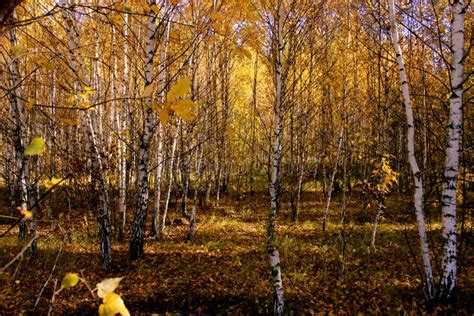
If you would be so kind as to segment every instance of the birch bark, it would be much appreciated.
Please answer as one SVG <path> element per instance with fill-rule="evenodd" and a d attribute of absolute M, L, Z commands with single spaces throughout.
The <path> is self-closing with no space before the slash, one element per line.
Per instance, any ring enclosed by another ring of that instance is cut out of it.
<path fill-rule="evenodd" d="M 10 74 L 11 88 L 9 95 L 11 110 L 12 121 L 14 125 L 13 132 L 13 140 L 15 152 L 14 154 L 16 175 L 15 184 L 15 206 L 26 210 L 28 207 L 28 163 L 27 159 L 24 154 L 27 140 L 24 102 L 18 97 L 20 82 L 20 73 L 18 56 L 12 56 L 12 59 L 8 65 L 8 69 Z M 19 224 L 19 238 L 26 238 L 27 234 L 27 225 L 25 220 L 22 220 Z M 9 39 L 11 47 L 17 46 L 17 37 L 15 28 L 11 28 L 9 31 Z M 11 16 L 13 20 L 16 18 L 16 14 L 14 11 Z M 32 217 L 30 222 L 34 222 L 35 212 Z"/>
<path fill-rule="evenodd" d="M 138 172 L 138 204 L 135 210 L 132 232 L 132 238 L 130 244 L 129 251 L 130 259 L 133 260 L 141 258 L 145 255 L 143 249 L 144 243 L 145 221 L 147 212 L 149 196 L 149 152 L 150 142 L 153 135 L 154 126 L 153 121 L 152 98 L 153 91 L 147 91 L 147 87 L 153 84 L 153 60 L 156 50 L 156 39 L 158 27 L 156 23 L 157 14 L 150 10 L 148 17 L 145 54 L 146 52 L 145 73 L 145 83 L 144 87 L 146 92 L 145 96 L 145 113 L 143 131 L 139 136 L 139 145 L 137 166 Z M 156 0 L 148 0 L 148 6 L 156 5 Z"/>
<path fill-rule="evenodd" d="M 161 124 L 158 128 L 157 143 L 157 166 L 155 176 L 155 198 L 154 213 L 151 232 L 150 235 L 155 236 L 158 232 L 160 225 L 160 211 L 161 189 L 161 183 L 164 163 L 163 158 L 163 139 L 164 135 L 163 131 L 163 127 Z M 160 64 L 159 81 L 159 89 L 161 92 L 160 98 L 160 102 L 165 103 L 166 88 L 165 90 L 166 81 L 167 55 L 171 23 L 167 22 L 166 25 L 166 30 L 162 48 Z"/>
<path fill-rule="evenodd" d="M 280 208 L 280 201 L 281 197 L 280 184 L 281 150 L 281 144 L 283 133 L 283 104 L 282 100 L 283 78 L 282 60 L 284 47 L 283 34 L 283 26 L 284 18 L 282 15 L 282 2 L 278 1 L 276 10 L 273 21 L 273 45 L 274 55 L 275 81 L 276 85 L 274 111 L 275 126 L 273 143 L 271 155 L 271 165 L 270 188 L 271 203 L 267 235 L 267 251 L 268 251 L 274 290 L 273 311 L 274 315 L 283 315 L 284 307 L 283 287 L 280 258 L 279 253 L 274 244 L 275 238 L 275 233 L 276 215 Z"/>
<path fill-rule="evenodd" d="M 129 106 L 129 71 L 128 48 L 128 30 L 129 26 L 128 23 L 129 15 L 125 12 L 123 31 L 124 39 L 123 62 L 123 68 L 121 92 L 123 100 L 122 101 L 122 107 L 123 113 L 116 113 L 117 117 L 118 132 L 121 137 L 126 137 L 122 134 L 126 131 L 127 125 L 127 121 L 125 114 Z M 119 180 L 118 188 L 119 194 L 118 207 L 120 216 L 119 221 L 119 240 L 123 240 L 126 223 L 126 186 L 127 182 L 126 169 L 126 144 L 123 140 L 119 139 L 117 145 Z"/>
<path fill-rule="evenodd" d="M 423 187 L 422 176 L 417 163 L 414 145 L 415 139 L 415 129 L 413 113 L 410 100 L 410 96 L 408 82 L 402 52 L 399 41 L 398 30 L 395 13 L 395 5 L 394 0 L 389 0 L 389 15 L 391 27 L 391 33 L 394 50 L 396 54 L 400 77 L 401 86 L 407 121 L 408 128 L 407 135 L 407 144 L 408 158 L 412 173 L 415 186 L 414 200 L 415 210 L 417 220 L 424 270 L 425 276 L 424 285 L 425 295 L 428 301 L 432 301 L 435 296 L 435 289 L 428 242 L 427 237 L 423 209 L 423 200 L 424 196 Z"/>
<path fill-rule="evenodd" d="M 88 111 L 81 111 L 80 118 L 81 127 L 88 151 L 90 151 L 93 171 L 91 174 L 93 180 L 99 188 L 99 202 L 97 206 L 97 219 L 99 227 L 100 247 L 102 262 L 105 267 L 109 268 L 112 262 L 110 234 L 109 212 L 108 205 L 108 192 L 106 182 L 104 175 L 104 169 L 102 159 L 100 155 L 96 134 L 93 128 L 92 119 Z M 68 41 L 69 54 L 71 61 L 71 68 L 75 74 L 74 89 L 77 94 L 81 88 L 81 82 L 87 85 L 88 80 L 85 78 L 83 66 L 80 56 L 77 38 L 79 33 L 76 19 L 74 15 L 68 11 L 68 2 L 64 1 L 59 1 L 59 5 L 63 8 L 63 18 L 67 25 L 66 30 Z"/>
<path fill-rule="evenodd" d="M 464 24 L 465 6 L 463 0 L 455 0 L 452 4 L 451 44 L 452 46 L 451 76 L 451 91 L 449 112 L 448 137 L 448 145 L 447 145 L 443 180 L 442 201 L 442 235 L 444 240 L 442 269 L 442 273 L 440 287 L 440 297 L 444 300 L 449 300 L 453 298 L 457 285 L 457 237 L 456 218 L 457 196 L 457 180 L 459 164 L 459 148 L 462 125 L 463 85 L 463 68 L 464 55 L 463 51 L 464 41 Z"/>

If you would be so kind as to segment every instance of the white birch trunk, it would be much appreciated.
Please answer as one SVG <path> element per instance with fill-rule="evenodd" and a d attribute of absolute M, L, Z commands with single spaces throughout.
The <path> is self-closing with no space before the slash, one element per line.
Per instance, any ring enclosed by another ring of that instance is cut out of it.
<path fill-rule="evenodd" d="M 397 59 L 399 70 L 401 86 L 405 108 L 407 119 L 407 142 L 408 158 L 412 173 L 415 186 L 414 202 L 419 234 L 425 277 L 425 294 L 428 301 L 432 301 L 435 296 L 435 290 L 431 263 L 423 210 L 423 197 L 424 199 L 422 176 L 417 163 L 415 155 L 414 142 L 415 131 L 414 120 L 410 99 L 409 89 L 405 66 L 399 40 L 398 29 L 396 21 L 394 0 L 389 0 L 389 11 L 391 27 L 391 32 L 393 44 Z"/>
<path fill-rule="evenodd" d="M 201 178 L 201 168 L 202 162 L 203 150 L 199 144 L 197 148 L 196 167 L 196 175 L 195 186 L 194 190 L 193 203 L 190 219 L 188 234 L 188 241 L 192 241 L 194 237 L 196 229 L 196 220 L 197 208 L 198 196 L 200 188 Z M 198 143 L 201 143 L 202 139 L 198 135 Z"/>
<path fill-rule="evenodd" d="M 104 169 L 102 160 L 100 156 L 96 133 L 93 128 L 92 118 L 87 110 L 81 111 L 80 120 L 81 126 L 88 151 L 90 151 L 92 159 L 93 179 L 97 184 L 99 188 L 99 198 L 98 209 L 96 213 L 99 227 L 100 242 L 100 246 L 102 262 L 106 268 L 109 268 L 112 262 L 111 252 L 110 231 L 108 203 L 108 195 L 106 183 L 104 175 Z M 77 38 L 78 34 L 77 27 L 77 22 L 72 14 L 67 12 L 67 5 L 65 1 L 60 1 L 59 5 L 63 7 L 63 18 L 67 25 L 66 30 L 68 41 L 68 47 L 71 60 L 71 67 L 75 76 L 74 87 L 76 94 L 81 86 L 81 74 L 82 76 L 82 82 L 87 85 L 87 81 L 85 77 L 83 66 L 78 49 L 78 43 Z"/>
<path fill-rule="evenodd" d="M 340 154 L 342 147 L 344 135 L 344 126 L 341 126 L 341 128 L 339 136 L 337 152 L 336 158 L 329 183 L 327 191 L 327 199 L 326 204 L 323 215 L 323 221 L 322 232 L 326 231 L 327 221 L 331 199 L 332 197 L 332 191 L 334 183 L 335 176 L 337 172 L 337 169 L 339 161 Z"/>
<path fill-rule="evenodd" d="M 8 65 L 8 69 L 10 73 L 11 88 L 11 92 L 9 95 L 11 106 L 11 111 L 12 121 L 14 125 L 13 132 L 13 139 L 15 151 L 15 156 L 14 154 L 16 168 L 15 191 L 15 206 L 26 210 L 28 207 L 28 161 L 24 154 L 27 142 L 25 114 L 24 104 L 23 100 L 18 97 L 20 81 L 20 77 L 19 62 L 16 56 L 12 56 L 12 59 Z M 9 37 L 10 45 L 13 47 L 17 46 L 17 42 L 16 29 L 12 27 L 9 31 Z M 22 220 L 19 224 L 19 238 L 26 238 L 27 234 L 27 228 L 26 221 Z M 29 221 L 30 227 L 34 219 L 36 211 L 32 210 L 33 216 Z M 14 11 L 11 18 L 16 19 L 16 13 Z"/>
<path fill-rule="evenodd" d="M 129 71 L 128 48 L 128 23 L 129 15 L 125 12 L 124 19 L 123 33 L 124 37 L 123 60 L 123 68 L 121 92 L 122 98 L 122 113 L 116 113 L 118 121 L 118 132 L 120 137 L 125 137 L 122 132 L 126 131 L 127 125 L 126 113 L 127 113 L 129 106 L 129 99 L 128 101 L 129 93 Z M 119 193 L 118 206 L 120 216 L 119 225 L 119 239 L 123 241 L 126 223 L 126 179 L 127 181 L 126 172 L 126 152 L 127 148 L 125 142 L 119 139 L 117 145 L 119 181 L 118 188 Z"/>
<path fill-rule="evenodd" d="M 132 239 L 130 243 L 130 260 L 141 259 L 144 255 L 143 247 L 144 241 L 145 223 L 148 205 L 149 195 L 149 152 L 150 142 L 153 135 L 153 121 L 152 96 L 153 92 L 150 92 L 144 96 L 145 98 L 145 113 L 143 130 L 139 137 L 140 144 L 138 154 L 137 169 L 138 167 L 138 204 L 135 210 L 132 234 Z M 157 23 L 155 23 L 157 16 L 153 11 L 150 11 L 148 17 L 145 54 L 146 52 L 145 73 L 145 89 L 152 84 L 153 76 L 153 60 L 156 50 Z M 155 4 L 155 0 L 148 0 L 148 5 L 151 6 Z"/>
<path fill-rule="evenodd" d="M 284 18 L 282 15 L 281 1 L 278 1 L 274 19 L 273 38 L 273 42 L 276 84 L 274 111 L 275 126 L 272 153 L 271 156 L 271 166 L 270 189 L 271 203 L 267 237 L 267 251 L 268 251 L 274 290 L 273 311 L 274 315 L 283 315 L 284 306 L 283 287 L 281 273 L 281 265 L 278 250 L 274 247 L 275 235 L 276 215 L 280 208 L 280 201 L 281 197 L 280 184 L 281 150 L 281 144 L 283 133 L 283 104 L 282 100 L 283 78 L 282 60 L 284 47 L 283 36 L 283 25 Z"/>
<path fill-rule="evenodd" d="M 159 232 L 159 236 L 160 238 L 166 227 L 166 220 L 169 207 L 170 197 L 171 197 L 171 193 L 173 182 L 173 174 L 175 154 L 177 145 L 177 141 L 179 130 L 181 124 L 181 120 L 180 120 L 176 129 L 175 133 L 173 137 L 173 141 L 171 150 L 171 154 L 169 159 L 168 180 L 168 182 L 169 180 L 167 193 L 165 201 L 164 210 L 161 226 Z"/>
<path fill-rule="evenodd" d="M 150 234 L 153 236 L 157 234 L 160 226 L 160 211 L 161 189 L 161 183 L 164 163 L 163 158 L 163 126 L 160 124 L 158 128 L 157 143 L 157 165 L 155 175 L 155 198 L 154 213 L 152 227 Z M 161 91 L 160 98 L 160 102 L 164 103 L 166 94 L 165 91 L 166 81 L 167 55 L 171 23 L 167 22 L 166 25 L 166 30 L 162 46 L 162 50 L 160 58 L 160 70 L 158 78 L 159 82 L 158 90 Z"/>
<path fill-rule="evenodd" d="M 451 87 L 450 106 L 448 130 L 448 143 L 446 151 L 442 197 L 442 235 L 444 240 L 442 270 L 440 289 L 440 297 L 444 300 L 449 300 L 453 299 L 457 285 L 457 239 L 456 216 L 457 197 L 456 184 L 459 165 L 459 145 L 462 126 L 463 84 L 463 61 L 464 55 L 463 51 L 464 41 L 464 17 L 466 8 L 463 0 L 454 0 L 452 6 L 452 13 L 451 38 L 452 44 L 451 79 Z"/>

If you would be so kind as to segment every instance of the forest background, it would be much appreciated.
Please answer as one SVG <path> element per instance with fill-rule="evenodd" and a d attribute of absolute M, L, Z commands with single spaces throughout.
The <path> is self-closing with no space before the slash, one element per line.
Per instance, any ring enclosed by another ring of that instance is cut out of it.
<path fill-rule="evenodd" d="M 0 115 L 1 158 L 0 279 L 0 311 L 7 312 L 99 314 L 169 312 L 192 313 L 263 313 L 322 312 L 417 313 L 436 310 L 472 313 L 473 280 L 472 223 L 473 198 L 472 17 L 471 1 L 287 0 L 140 0 L 118 1 L 29 0 L 2 2 L 0 17 Z"/>

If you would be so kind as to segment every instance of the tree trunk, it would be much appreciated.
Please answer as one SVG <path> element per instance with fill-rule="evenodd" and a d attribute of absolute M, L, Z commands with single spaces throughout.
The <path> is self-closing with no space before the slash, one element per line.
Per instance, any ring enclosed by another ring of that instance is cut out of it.
<path fill-rule="evenodd" d="M 394 0 L 389 0 L 389 11 L 393 44 L 397 59 L 399 69 L 401 86 L 405 108 L 408 128 L 407 135 L 407 146 L 409 162 L 413 176 L 415 186 L 414 201 L 421 247 L 423 262 L 425 277 L 425 295 L 428 301 L 432 301 L 435 296 L 435 290 L 427 237 L 423 209 L 423 187 L 422 176 L 417 163 L 414 145 L 415 139 L 415 130 L 414 119 L 410 99 L 408 82 L 402 53 L 399 42 L 398 30 L 396 21 Z"/>
<path fill-rule="evenodd" d="M 452 5 L 453 17 L 451 28 L 452 51 L 451 72 L 451 87 L 450 106 L 448 130 L 448 141 L 443 178 L 442 203 L 442 235 L 444 240 L 442 269 L 442 273 L 440 287 L 440 298 L 444 301 L 451 301 L 454 297 L 457 285 L 457 239 L 456 218 L 457 196 L 457 179 L 459 164 L 459 146 L 462 127 L 463 83 L 463 69 L 464 55 L 463 51 L 464 43 L 464 24 L 465 6 L 463 0 L 455 0 Z"/>
<path fill-rule="evenodd" d="M 327 190 L 327 197 L 326 204 L 323 215 L 323 220 L 322 231 L 325 232 L 326 230 L 328 214 L 329 214 L 329 209 L 332 196 L 333 186 L 334 186 L 335 174 L 337 173 L 337 169 L 339 161 L 340 154 L 342 147 L 344 135 L 344 126 L 341 126 L 341 127 L 338 144 L 337 153 L 332 172 L 331 177 L 329 180 L 329 182 Z"/>
<path fill-rule="evenodd" d="M 153 135 L 153 120 L 152 99 L 153 92 L 151 90 L 145 94 L 145 114 L 143 130 L 139 136 L 139 146 L 137 166 L 138 172 L 138 204 L 135 210 L 132 232 L 132 237 L 129 249 L 130 260 L 134 260 L 144 257 L 144 252 L 143 248 L 144 244 L 145 223 L 148 205 L 149 193 L 149 179 L 148 175 L 149 161 L 149 152 L 150 142 Z M 145 54 L 146 52 L 145 75 L 145 83 L 144 87 L 145 91 L 152 84 L 153 76 L 153 59 L 156 49 L 156 34 L 158 27 L 155 22 L 157 17 L 156 13 L 150 11 L 148 18 Z M 151 6 L 155 4 L 155 0 L 148 0 L 148 5 Z"/>
<path fill-rule="evenodd" d="M 152 226 L 150 233 L 151 236 L 156 236 L 158 232 L 160 225 L 160 210 L 161 190 L 162 174 L 164 161 L 163 160 L 163 139 L 164 135 L 163 131 L 163 127 L 161 124 L 158 128 L 157 143 L 157 164 L 155 176 L 155 198 L 154 213 L 153 217 Z M 166 82 L 167 54 L 168 48 L 169 38 L 171 23 L 166 23 L 166 30 L 164 39 L 162 49 L 160 64 L 160 70 L 158 78 L 159 82 L 160 100 L 163 104 L 165 102 L 166 88 L 165 90 Z"/>
<path fill-rule="evenodd" d="M 129 106 L 129 99 L 128 101 L 129 93 L 129 72 L 128 49 L 128 22 L 129 16 L 126 12 L 124 15 L 124 24 L 123 29 L 124 39 L 123 66 L 122 85 L 121 89 L 122 99 L 122 113 L 116 113 L 117 119 L 119 138 L 117 142 L 118 166 L 118 192 L 119 190 L 118 207 L 119 211 L 118 236 L 119 240 L 123 241 L 125 232 L 126 222 L 126 201 L 127 203 L 126 194 L 127 190 L 126 161 L 126 153 L 127 149 L 126 144 L 121 138 L 126 138 L 123 134 L 126 130 L 127 122 L 125 114 Z"/>
<path fill-rule="evenodd" d="M 92 118 L 87 110 L 81 112 L 80 120 L 82 129 L 86 143 L 87 150 L 91 152 L 92 168 L 91 175 L 95 175 L 93 179 L 96 183 L 99 189 L 99 202 L 96 213 L 99 227 L 100 247 L 102 262 L 106 269 L 110 267 L 112 260 L 111 253 L 110 230 L 108 204 L 108 194 L 104 174 L 104 170 L 102 160 L 99 151 L 96 134 L 93 128 Z M 67 12 L 66 2 L 60 2 L 59 5 L 63 7 L 63 18 L 68 26 L 66 30 L 68 41 L 68 45 L 71 62 L 71 67 L 75 75 L 74 89 L 77 94 L 81 89 L 81 81 L 86 84 L 89 81 L 84 78 L 80 79 L 78 74 L 83 73 L 83 66 L 78 49 L 78 41 L 77 43 L 78 30 L 77 22 L 74 16 Z"/>
<path fill-rule="evenodd" d="M 13 132 L 13 140 L 15 152 L 14 155 L 16 168 L 15 191 L 15 207 L 25 210 L 29 208 L 28 197 L 28 181 L 29 169 L 27 157 L 24 154 L 27 140 L 25 114 L 24 101 L 18 97 L 20 82 L 20 77 L 19 62 L 17 56 L 12 56 L 12 60 L 8 66 L 11 78 L 11 91 L 9 95 L 11 106 L 11 111 L 12 121 L 14 125 Z M 26 219 L 19 222 L 19 239 L 27 238 L 27 228 Z M 18 46 L 17 40 L 16 31 L 14 27 L 9 30 L 9 40 L 12 47 Z M 35 219 L 35 211 L 33 210 L 33 217 L 28 221 L 33 222 Z M 12 15 L 13 20 L 17 19 L 14 11 Z"/>
<path fill-rule="evenodd" d="M 177 144 L 177 140 L 178 136 L 179 128 L 181 124 L 181 120 L 180 120 L 176 129 L 175 133 L 173 137 L 173 141 L 171 150 L 171 154 L 169 160 L 168 179 L 169 183 L 168 184 L 168 188 L 165 203 L 163 217 L 160 229 L 159 230 L 159 236 L 161 239 L 161 236 L 166 226 L 166 220 L 169 207 L 171 194 L 173 183 L 173 177 L 174 161 Z"/>
<path fill-rule="evenodd" d="M 274 61 L 276 90 L 275 97 L 274 112 L 275 126 L 272 153 L 271 154 L 271 165 L 270 188 L 271 203 L 267 234 L 267 251 L 268 251 L 274 290 L 273 311 L 274 315 L 283 315 L 284 305 L 283 289 L 280 258 L 279 253 L 274 244 L 276 232 L 275 233 L 276 215 L 280 209 L 281 192 L 280 183 L 281 153 L 281 145 L 283 133 L 283 102 L 282 98 L 283 78 L 282 60 L 284 47 L 283 36 L 283 26 L 284 18 L 282 15 L 282 5 L 281 0 L 279 0 L 277 6 L 273 22 L 273 43 Z"/>

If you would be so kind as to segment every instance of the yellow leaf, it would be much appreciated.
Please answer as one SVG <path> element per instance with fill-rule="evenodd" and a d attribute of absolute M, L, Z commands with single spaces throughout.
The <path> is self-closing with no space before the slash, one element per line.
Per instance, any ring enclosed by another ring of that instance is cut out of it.
<path fill-rule="evenodd" d="M 163 105 L 165 104 L 161 103 L 157 102 L 159 103 L 153 103 L 151 106 L 152 110 L 156 111 L 160 110 L 165 106 Z"/>
<path fill-rule="evenodd" d="M 26 104 L 26 106 L 28 110 L 32 110 L 33 106 L 34 106 L 35 102 L 34 100 L 29 100 Z"/>
<path fill-rule="evenodd" d="M 89 97 L 89 93 L 85 92 L 86 93 L 80 93 L 76 94 L 81 98 L 78 100 L 82 100 L 80 99 L 87 101 Z"/>
<path fill-rule="evenodd" d="M 166 126 L 169 121 L 169 113 L 167 108 L 163 108 L 160 113 L 160 123 L 163 125 L 161 126 Z"/>
<path fill-rule="evenodd" d="M 80 108 L 87 109 L 91 107 L 91 102 L 87 101 L 83 101 L 85 102 L 81 102 L 79 105 Z"/>
<path fill-rule="evenodd" d="M 32 139 L 30 143 L 26 148 L 24 152 L 24 154 L 28 156 L 41 155 L 45 150 L 45 144 L 43 138 L 39 137 L 36 137 Z"/>
<path fill-rule="evenodd" d="M 234 53 L 237 56 L 241 59 L 251 59 L 251 54 L 247 49 L 241 48 L 237 48 Z"/>
<path fill-rule="evenodd" d="M 114 316 L 118 314 L 122 315 L 123 316 L 129 316 L 130 314 L 123 301 L 121 297 L 117 294 L 112 292 L 112 293 L 107 294 L 103 299 L 103 303 L 99 307 L 99 316 Z"/>
<path fill-rule="evenodd" d="M 21 212 L 23 213 L 21 214 L 23 214 L 25 219 L 31 219 L 33 214 L 32 213 L 31 211 L 25 210 Z"/>
<path fill-rule="evenodd" d="M 27 53 L 28 52 L 28 48 L 24 46 L 18 45 L 17 46 L 13 46 L 11 49 L 13 54 L 15 57 L 19 57 L 19 56 Z"/>
<path fill-rule="evenodd" d="M 191 121 L 195 120 L 196 116 L 195 114 L 190 111 L 185 111 L 181 112 L 177 112 L 178 116 L 184 120 L 187 121 Z"/>
<path fill-rule="evenodd" d="M 179 100 L 172 105 L 171 104 L 171 109 L 179 113 L 179 112 L 188 111 L 195 109 L 197 106 L 196 102 L 189 99 L 185 99 L 183 100 Z"/>
<path fill-rule="evenodd" d="M 64 124 L 65 125 L 74 126 L 78 126 L 80 122 L 78 120 L 67 118 L 62 118 L 61 120 L 60 118 L 60 123 Z"/>
<path fill-rule="evenodd" d="M 79 282 L 80 278 L 78 274 L 76 273 L 67 273 L 64 277 L 61 283 L 61 287 L 63 288 L 67 288 L 74 287 Z"/>
<path fill-rule="evenodd" d="M 150 84 L 151 85 L 146 86 L 143 93 L 144 93 L 145 96 L 151 96 L 154 90 L 154 86 Z"/>
<path fill-rule="evenodd" d="M 150 8 L 154 13 L 158 15 L 160 13 L 160 9 L 159 8 L 156 4 L 154 4 L 150 6 Z"/>
<path fill-rule="evenodd" d="M 94 90 L 92 87 L 88 86 L 84 86 L 84 88 L 83 88 L 86 93 L 88 93 L 88 94 L 93 92 Z"/>
<path fill-rule="evenodd" d="M 170 32 L 169 37 L 171 41 L 179 42 L 181 37 L 181 36 L 180 32 L 179 32 L 175 30 L 174 30 Z"/>
<path fill-rule="evenodd" d="M 19 211 L 19 212 L 24 218 L 25 219 L 31 219 L 33 214 L 31 213 L 33 212 L 29 211 L 25 208 L 21 207 L 16 207 L 17 211 Z"/>
<path fill-rule="evenodd" d="M 52 187 L 56 185 L 62 181 L 64 179 L 60 178 L 58 178 L 54 177 L 49 180 L 46 180 L 44 183 L 45 188 L 48 190 Z"/>
<path fill-rule="evenodd" d="M 130 13 L 132 12 L 131 8 L 124 5 L 119 5 L 115 8 L 119 11 L 121 11 L 125 12 Z"/>
<path fill-rule="evenodd" d="M 191 79 L 186 77 L 178 80 L 175 85 L 171 88 L 167 94 L 167 98 L 168 102 L 173 102 L 177 99 L 191 92 Z"/>
<path fill-rule="evenodd" d="M 143 5 L 143 10 L 144 14 L 148 14 L 149 13 L 151 9 L 149 5 L 147 5 L 149 4 L 145 2 Z"/>
<path fill-rule="evenodd" d="M 100 298 L 104 298 L 109 294 L 113 292 L 118 286 L 120 282 L 123 278 L 119 277 L 120 278 L 112 278 L 106 279 L 96 285 L 98 290 L 97 294 Z"/>

